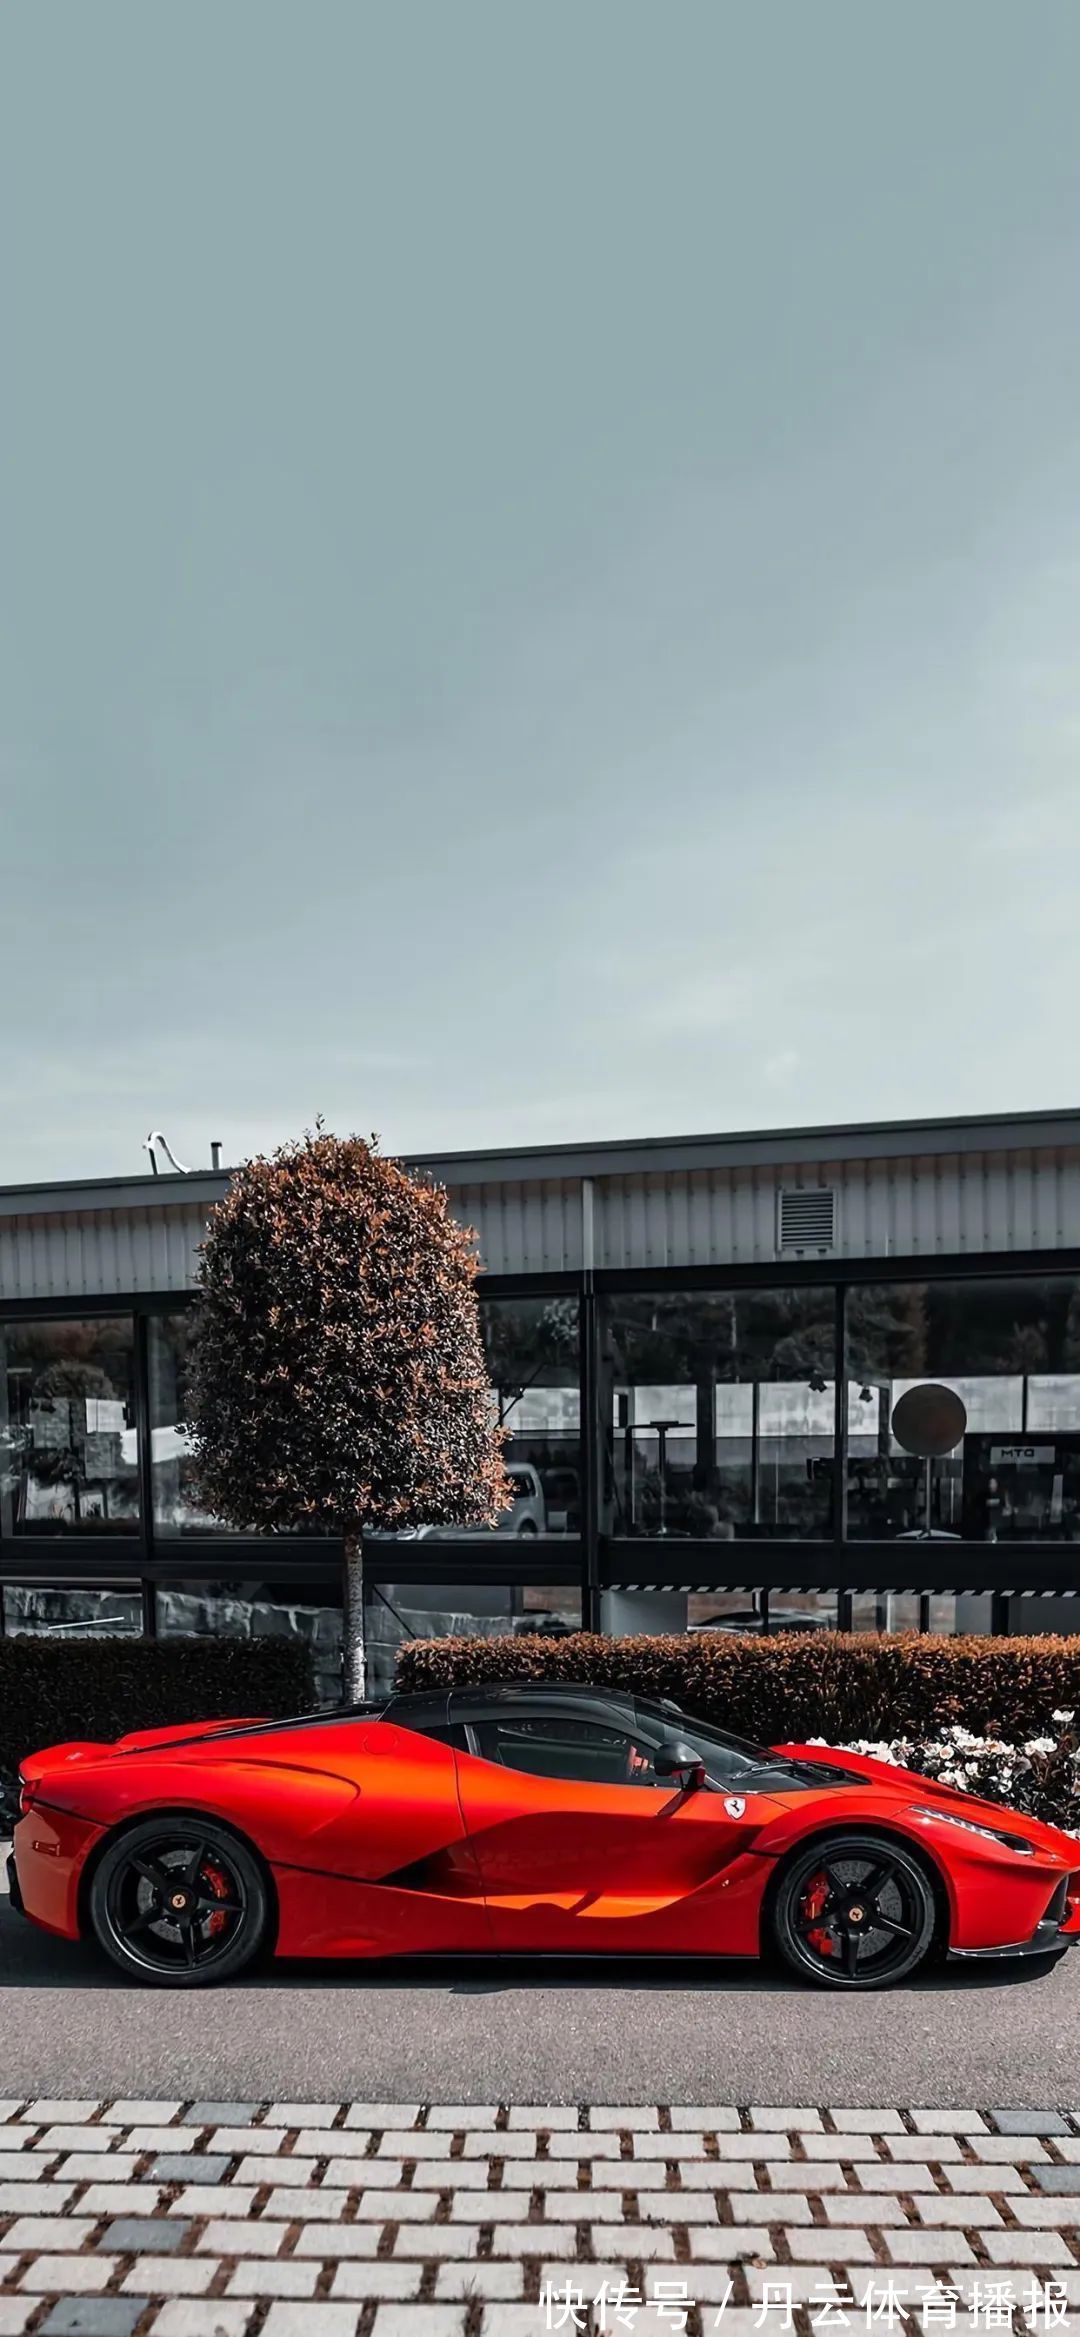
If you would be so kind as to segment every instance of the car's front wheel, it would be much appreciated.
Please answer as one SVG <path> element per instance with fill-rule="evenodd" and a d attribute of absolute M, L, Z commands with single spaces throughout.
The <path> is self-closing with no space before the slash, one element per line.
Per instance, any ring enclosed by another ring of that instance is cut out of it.
<path fill-rule="evenodd" d="M 116 1837 L 107 1847 L 90 1880 L 88 1911 L 94 1934 L 113 1962 L 129 1975 L 150 1984 L 192 1987 L 236 1977 L 251 1961 L 267 1936 L 270 1894 L 253 1851 L 227 1829 L 195 1814 L 141 1822 Z"/>
<path fill-rule="evenodd" d="M 893 1985 L 911 1976 L 930 1954 L 939 1924 L 933 1884 L 921 1861 L 899 1841 L 852 1831 L 809 1846 L 783 1867 L 771 1905 L 771 1940 L 786 1964 L 816 1984 L 851 1990 Z"/>

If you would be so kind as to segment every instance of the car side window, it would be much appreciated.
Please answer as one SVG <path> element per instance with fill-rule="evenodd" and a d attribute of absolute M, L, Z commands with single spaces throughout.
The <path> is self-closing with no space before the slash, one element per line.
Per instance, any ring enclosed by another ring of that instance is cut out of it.
<path fill-rule="evenodd" d="M 468 1733 L 464 1724 L 452 1724 L 445 1722 L 416 1723 L 415 1732 L 435 1741 L 447 1744 L 460 1751 L 469 1751 Z"/>
<path fill-rule="evenodd" d="M 660 1783 L 653 1774 L 650 1749 L 621 1728 L 568 1716 L 521 1713 L 475 1721 L 470 1731 L 480 1758 L 538 1777 L 586 1783 L 630 1785 Z"/>

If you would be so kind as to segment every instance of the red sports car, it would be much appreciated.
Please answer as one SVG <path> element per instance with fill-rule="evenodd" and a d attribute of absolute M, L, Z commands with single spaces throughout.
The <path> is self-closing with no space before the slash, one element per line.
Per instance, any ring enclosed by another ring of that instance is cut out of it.
<path fill-rule="evenodd" d="M 24 1761 L 10 1875 L 12 1902 L 39 1926 L 70 1939 L 95 1937 L 124 1972 L 149 1983 L 196 1985 L 235 1976 L 262 1950 L 287 1958 L 599 1953 L 755 1957 L 772 1949 L 805 1979 L 851 1990 L 904 1980 L 935 1950 L 957 1957 L 1052 1955 L 1080 1936 L 1080 1844 L 1054 1828 L 869 1759 L 797 1745 L 761 1748 L 662 1703 L 593 1688 L 506 1684 L 326 1710 L 289 1721 L 220 1721 L 56 1747 Z"/>

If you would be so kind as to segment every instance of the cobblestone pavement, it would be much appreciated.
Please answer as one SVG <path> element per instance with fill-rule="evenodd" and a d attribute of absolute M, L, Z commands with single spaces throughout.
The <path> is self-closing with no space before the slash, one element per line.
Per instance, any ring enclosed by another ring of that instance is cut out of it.
<path fill-rule="evenodd" d="M 558 2107 L 16 2099 L 0 2102 L 0 2337 L 264 2337 L 533 2337 L 558 2328 L 647 2337 L 840 2328 L 1080 2329 L 1080 2111 L 768 2108 Z"/>

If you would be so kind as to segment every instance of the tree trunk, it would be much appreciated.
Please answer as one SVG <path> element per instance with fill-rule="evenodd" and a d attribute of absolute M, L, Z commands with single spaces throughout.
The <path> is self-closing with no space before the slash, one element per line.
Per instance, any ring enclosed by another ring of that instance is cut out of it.
<path fill-rule="evenodd" d="M 366 1693 L 366 1661 L 363 1592 L 363 1543 L 360 1525 L 354 1524 L 344 1530 L 343 1592 L 342 1696 L 345 1703 L 362 1701 Z"/>

